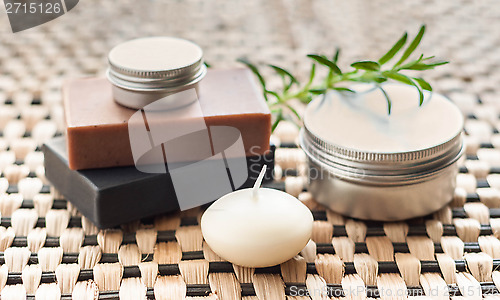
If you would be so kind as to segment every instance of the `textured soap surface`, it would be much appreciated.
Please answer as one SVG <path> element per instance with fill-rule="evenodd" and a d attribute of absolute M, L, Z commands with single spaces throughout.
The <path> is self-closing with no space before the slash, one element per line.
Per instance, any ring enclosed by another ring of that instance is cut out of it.
<path fill-rule="evenodd" d="M 69 167 L 74 170 L 134 165 L 128 131 L 128 120 L 137 111 L 120 106 L 113 100 L 111 86 L 107 79 L 102 78 L 68 80 L 63 89 L 64 106 L 66 118 Z M 271 115 L 263 98 L 253 79 L 250 71 L 246 69 L 231 69 L 229 70 L 210 70 L 199 86 L 199 102 L 207 126 L 231 126 L 237 128 L 241 133 L 246 156 L 259 155 L 264 154 L 269 148 L 269 140 L 271 132 Z M 169 122 L 175 121 L 170 118 Z"/>
<path fill-rule="evenodd" d="M 134 167 L 117 167 L 102 169 L 95 169 L 75 171 L 70 169 L 68 165 L 68 158 L 66 150 L 66 140 L 63 136 L 51 140 L 44 144 L 42 149 L 45 157 L 44 161 L 46 176 L 53 186 L 85 216 L 100 228 L 109 228 L 123 223 L 158 214 L 178 210 L 179 208 L 174 188 L 169 173 L 159 174 L 144 173 L 139 171 Z M 265 156 L 247 157 L 248 173 L 248 179 L 240 188 L 251 187 L 255 181 L 262 166 L 266 164 L 269 171 L 266 175 L 266 180 L 271 180 L 274 163 L 274 146 Z M 193 182 L 193 187 L 197 186 L 196 182 Z"/>

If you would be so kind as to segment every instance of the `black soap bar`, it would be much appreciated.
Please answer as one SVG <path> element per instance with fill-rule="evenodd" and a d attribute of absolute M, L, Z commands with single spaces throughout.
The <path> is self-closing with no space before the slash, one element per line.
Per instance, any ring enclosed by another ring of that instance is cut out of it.
<path fill-rule="evenodd" d="M 128 222 L 162 213 L 180 210 L 172 181 L 168 172 L 157 174 L 140 172 L 134 167 L 117 167 L 102 169 L 92 169 L 76 171 L 69 168 L 66 146 L 66 141 L 64 137 L 57 137 L 44 144 L 43 151 L 45 158 L 44 164 L 46 176 L 53 186 L 85 216 L 93 222 L 98 228 L 110 228 Z M 266 181 L 272 180 L 272 171 L 274 167 L 274 145 L 266 155 L 247 157 L 248 178 L 238 189 L 252 187 L 263 165 L 267 165 Z M 193 188 L 197 188 L 197 183 L 193 181 Z"/>

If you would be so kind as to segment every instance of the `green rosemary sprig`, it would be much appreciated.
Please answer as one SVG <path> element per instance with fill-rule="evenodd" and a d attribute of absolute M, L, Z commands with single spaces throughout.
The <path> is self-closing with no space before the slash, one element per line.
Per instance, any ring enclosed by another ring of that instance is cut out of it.
<path fill-rule="evenodd" d="M 256 65 L 243 58 L 237 60 L 249 67 L 257 77 L 263 89 L 263 94 L 270 108 L 274 118 L 274 122 L 272 126 L 273 131 L 282 120 L 297 120 L 300 127 L 301 117 L 288 101 L 295 99 L 307 104 L 317 95 L 323 94 L 331 90 L 336 90 L 340 92 L 354 93 L 354 91 L 344 86 L 345 83 L 354 82 L 371 83 L 381 90 L 387 101 L 388 115 L 391 113 L 392 102 L 381 84 L 387 81 L 391 80 L 414 86 L 419 92 L 419 105 L 422 105 L 424 99 L 423 90 L 432 91 L 431 85 L 421 77 L 413 77 L 402 73 L 409 70 L 418 71 L 428 70 L 449 63 L 445 61 L 432 61 L 434 56 L 425 57 L 422 53 L 417 59 L 407 61 L 420 43 L 425 32 L 425 25 L 423 25 L 415 37 L 406 48 L 397 62 L 390 66 L 386 65 L 403 49 L 409 36 L 406 32 L 378 61 L 367 60 L 357 61 L 351 64 L 352 69 L 346 72 L 341 70 L 337 64 L 340 54 L 339 48 L 330 60 L 326 55 L 310 54 L 306 56 L 312 61 L 308 82 L 301 84 L 292 73 L 281 67 L 274 65 L 268 64 L 282 80 L 282 86 L 277 90 L 272 90 L 267 87 L 266 80 Z M 316 78 L 316 65 L 327 68 L 328 72 L 326 77 L 320 79 Z"/>

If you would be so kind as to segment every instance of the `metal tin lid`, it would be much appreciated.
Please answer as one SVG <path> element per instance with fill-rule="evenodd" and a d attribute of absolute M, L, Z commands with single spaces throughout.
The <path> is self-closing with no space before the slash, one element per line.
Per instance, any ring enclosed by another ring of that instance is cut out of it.
<path fill-rule="evenodd" d="M 456 106 L 442 95 L 426 92 L 422 106 L 418 105 L 418 92 L 414 87 L 397 84 L 385 84 L 384 88 L 392 102 L 392 111 L 390 116 L 387 112 L 387 102 L 380 89 L 370 89 L 366 91 L 360 91 L 361 86 L 353 87 L 360 92 L 348 95 L 331 92 L 312 101 L 307 107 L 304 118 L 304 127 L 301 138 L 304 150 L 315 159 L 327 165 L 349 172 L 358 172 L 362 169 L 363 175 L 384 175 L 399 176 L 424 172 L 445 166 L 456 161 L 462 152 L 462 140 L 463 116 Z"/>
<path fill-rule="evenodd" d="M 136 91 L 155 91 L 174 90 L 181 89 L 198 82 L 206 75 L 206 67 L 203 61 L 203 51 L 199 46 L 192 42 L 183 39 L 171 37 L 149 37 L 131 40 L 115 46 L 110 52 L 108 56 L 109 65 L 108 74 L 108 79 L 115 85 L 125 89 Z"/>

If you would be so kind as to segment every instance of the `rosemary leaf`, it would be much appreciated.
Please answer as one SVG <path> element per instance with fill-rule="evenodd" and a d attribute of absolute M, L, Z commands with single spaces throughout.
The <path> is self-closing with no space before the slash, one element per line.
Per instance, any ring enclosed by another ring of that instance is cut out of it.
<path fill-rule="evenodd" d="M 417 35 L 404 52 L 402 56 L 398 62 L 394 65 L 396 66 L 400 65 L 402 63 L 410 56 L 420 43 L 425 32 L 425 25 L 422 25 Z"/>
<path fill-rule="evenodd" d="M 392 68 L 399 70 L 408 69 L 414 66 L 419 63 L 423 60 L 423 53 L 418 59 L 414 60 L 396 68 Z"/>
<path fill-rule="evenodd" d="M 381 73 L 391 79 L 401 82 L 408 85 L 413 85 L 412 81 L 411 80 L 408 76 L 398 73 L 390 71 L 385 71 Z"/>
<path fill-rule="evenodd" d="M 276 114 L 276 118 L 272 126 L 271 131 L 273 132 L 276 128 L 280 122 L 284 120 L 283 116 L 283 112 L 280 108 L 280 110 L 278 110 Z"/>
<path fill-rule="evenodd" d="M 394 57 L 396 53 L 398 53 L 404 45 L 406 42 L 408 34 L 405 32 L 403 36 L 396 42 L 390 50 L 379 59 L 379 64 L 382 65 L 384 64 Z"/>
<path fill-rule="evenodd" d="M 336 48 L 336 52 L 335 53 L 332 61 L 335 63 L 339 62 L 338 61 L 338 60 L 340 53 L 340 48 Z"/>
<path fill-rule="evenodd" d="M 380 70 L 380 66 L 378 62 L 372 61 L 359 61 L 351 64 L 351 68 L 352 67 L 356 69 L 360 69 L 370 71 L 378 71 Z"/>
<path fill-rule="evenodd" d="M 422 90 L 418 84 L 414 82 L 411 78 L 410 81 L 411 81 L 411 85 L 413 85 L 417 90 L 419 94 L 419 106 L 421 106 L 422 105 L 424 100 L 424 96 Z"/>
<path fill-rule="evenodd" d="M 392 114 L 391 113 L 392 106 L 392 102 L 385 90 L 379 85 L 377 85 L 377 87 L 383 94 L 386 99 L 388 108 L 388 115 Z"/>
<path fill-rule="evenodd" d="M 353 79 L 350 81 L 354 81 L 368 83 L 382 83 L 386 81 L 387 81 L 387 79 L 385 75 L 378 73 L 380 72 L 367 71 L 357 79 Z"/>
<path fill-rule="evenodd" d="M 339 75 L 343 74 L 342 73 L 340 69 L 335 62 L 329 60 L 325 57 L 320 55 L 312 54 L 308 54 L 307 57 L 308 57 L 323 65 L 327 66 L 330 70 Z"/>
<path fill-rule="evenodd" d="M 309 92 L 315 95 L 318 95 L 323 94 L 328 90 L 326 89 L 310 89 Z"/>
<path fill-rule="evenodd" d="M 424 100 L 424 96 L 422 90 L 417 84 L 412 81 L 415 84 L 413 84 L 417 89 L 419 93 L 419 106 L 421 106 L 422 105 Z"/>
<path fill-rule="evenodd" d="M 432 93 L 432 88 L 430 84 L 422 78 L 418 77 L 414 77 L 413 79 L 418 83 L 423 90 L 431 91 Z"/>
<path fill-rule="evenodd" d="M 307 85 L 306 83 L 306 87 L 308 87 L 312 84 L 315 77 L 316 64 L 313 63 L 311 67 L 311 69 L 309 79 Z"/>
<path fill-rule="evenodd" d="M 281 76 L 284 81 L 287 76 L 289 78 L 289 82 L 288 83 L 284 82 L 285 87 L 284 90 L 287 91 L 290 89 L 293 84 L 298 84 L 298 82 L 296 78 L 288 71 L 280 67 L 270 64 L 269 63 L 269 67 L 273 68 L 276 73 L 280 76 Z"/>
<path fill-rule="evenodd" d="M 418 90 L 419 96 L 419 105 L 423 104 L 424 97 L 421 88 L 409 77 L 405 75 L 398 73 L 388 71 L 382 73 L 387 76 L 387 77 L 403 83 L 405 84 L 414 86 Z"/>
<path fill-rule="evenodd" d="M 276 98 L 278 102 L 281 102 L 282 97 L 276 92 L 269 90 L 264 91 L 268 94 L 272 95 Z"/>
<path fill-rule="evenodd" d="M 260 73 L 258 69 L 254 64 L 250 63 L 247 59 L 243 58 L 238 58 L 237 61 L 244 64 L 255 74 L 259 81 L 264 91 L 263 95 L 264 95 L 265 100 L 268 101 L 266 84 L 265 80 L 261 74 Z"/>
<path fill-rule="evenodd" d="M 437 62 L 429 64 L 419 63 L 416 64 L 406 69 L 411 70 L 417 70 L 419 71 L 433 69 L 438 66 L 444 65 L 450 63 L 447 61 L 440 61 L 442 62 Z"/>
<path fill-rule="evenodd" d="M 301 118 L 301 116 L 299 114 L 290 104 L 286 103 L 285 104 L 285 105 L 295 116 L 299 121 Z"/>
<path fill-rule="evenodd" d="M 387 81 L 387 78 L 379 76 L 380 77 L 376 77 L 372 80 L 377 83 L 382 83 Z"/>
<path fill-rule="evenodd" d="M 301 102 L 305 104 L 307 104 L 312 101 L 314 95 L 310 93 L 309 93 L 305 96 L 297 99 Z"/>
<path fill-rule="evenodd" d="M 351 89 L 343 87 L 334 87 L 331 89 L 336 90 L 342 92 L 356 93 L 355 92 L 355 91 Z"/>

